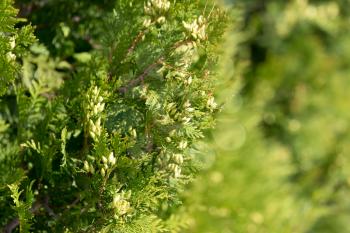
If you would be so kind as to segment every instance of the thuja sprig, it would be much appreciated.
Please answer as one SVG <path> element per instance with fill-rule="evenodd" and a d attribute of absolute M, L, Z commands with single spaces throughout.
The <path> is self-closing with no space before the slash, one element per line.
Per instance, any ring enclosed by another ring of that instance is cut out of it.
<path fill-rule="evenodd" d="M 101 117 L 105 107 L 104 99 L 100 92 L 102 91 L 96 86 L 92 86 L 88 91 L 86 96 L 86 100 L 84 108 L 86 111 L 85 134 L 89 134 L 94 141 L 98 141 L 98 139 L 101 135 L 102 131 L 101 124 Z"/>

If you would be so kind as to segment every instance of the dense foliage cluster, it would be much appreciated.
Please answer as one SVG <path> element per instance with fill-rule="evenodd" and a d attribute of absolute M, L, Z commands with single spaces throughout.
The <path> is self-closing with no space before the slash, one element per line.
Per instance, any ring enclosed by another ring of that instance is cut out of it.
<path fill-rule="evenodd" d="M 224 11 L 212 1 L 192 0 L 0 0 L 0 228 L 6 232 L 141 232 L 260 233 L 329 233 L 350 232 L 349 218 L 350 194 L 348 146 L 350 114 L 348 110 L 349 64 L 349 0 L 221 0 L 232 7 Z"/>
<path fill-rule="evenodd" d="M 19 15 L 27 18 L 37 27 L 36 34 L 39 42 L 35 42 L 33 28 L 16 18 L 17 13 L 11 0 L 1 1 L 0 23 L 0 85 L 1 89 L 0 106 L 0 224 L 6 233 L 18 230 L 22 232 L 156 232 L 180 231 L 185 223 L 175 210 L 180 204 L 178 193 L 191 178 L 196 167 L 193 163 L 189 152 L 195 142 L 204 137 L 204 132 L 213 126 L 213 116 L 218 108 L 213 95 L 216 46 L 223 32 L 226 16 L 220 9 L 207 1 L 129 0 L 107 1 L 18 1 Z"/>

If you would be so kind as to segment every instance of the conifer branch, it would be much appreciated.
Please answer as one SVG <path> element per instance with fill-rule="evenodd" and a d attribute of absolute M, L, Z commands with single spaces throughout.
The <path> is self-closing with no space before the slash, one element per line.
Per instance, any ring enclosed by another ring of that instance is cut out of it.
<path fill-rule="evenodd" d="M 143 31 L 141 31 L 139 32 L 137 36 L 136 36 L 132 42 L 132 44 L 129 48 L 127 54 L 127 56 L 131 55 L 133 51 L 134 51 L 137 45 L 142 39 L 145 34 L 150 30 L 147 29 Z"/>
<path fill-rule="evenodd" d="M 125 94 L 128 90 L 129 89 L 135 86 L 140 83 L 143 83 L 144 81 L 144 80 L 151 71 L 157 67 L 157 65 L 161 64 L 164 58 L 165 57 L 162 57 L 155 62 L 149 65 L 138 77 L 134 79 L 129 81 L 125 86 L 118 88 L 118 92 L 122 94 Z"/>
<path fill-rule="evenodd" d="M 19 226 L 20 222 L 18 217 L 16 217 L 16 218 L 10 221 L 4 228 L 4 233 L 11 233 Z M 35 202 L 31 208 L 30 211 L 32 214 L 36 214 L 40 209 L 42 207 L 42 203 L 38 202 Z"/>
<path fill-rule="evenodd" d="M 210 79 L 191 81 L 201 75 L 203 66 L 207 67 L 206 58 L 195 60 L 200 55 L 195 46 L 201 46 L 206 53 L 208 43 L 202 43 L 206 36 L 205 20 L 200 16 L 203 7 L 195 3 L 164 0 L 119 0 L 112 3 L 115 7 L 114 15 L 101 5 L 107 3 L 71 4 L 73 9 L 67 9 L 68 19 L 60 18 L 58 23 L 53 17 L 50 23 L 54 28 L 50 32 L 55 45 L 47 48 L 42 44 L 31 46 L 29 58 L 24 57 L 24 53 L 35 40 L 32 27 L 24 27 L 23 31 L 16 25 L 16 10 L 12 6 L 12 0 L 7 0 L 5 6 L 9 13 L 9 19 L 1 17 L 4 12 L 0 8 L 1 28 L 5 25 L 10 33 L 0 33 L 1 60 L 0 64 L 0 89 L 0 103 L 4 100 L 1 95 L 7 91 L 7 84 L 14 85 L 17 113 L 13 114 L 1 105 L 0 111 L 9 112 L 4 118 L 0 113 L 0 154 L 5 153 L 4 158 L 10 158 L 19 147 L 12 142 L 22 141 L 20 156 L 16 154 L 16 164 L 8 162 L 0 167 L 9 167 L 21 178 L 26 178 L 33 185 L 25 194 L 17 190 L 12 194 L 5 194 L 4 201 L 14 196 L 15 209 L 8 204 L 1 203 L 3 216 L 19 216 L 7 223 L 8 219 L 2 221 L 5 233 L 14 232 L 19 225 L 22 231 L 37 230 L 52 232 L 62 231 L 62 226 L 71 232 L 92 231 L 110 232 L 112 228 L 122 232 L 172 232 L 179 229 L 166 223 L 167 219 L 159 218 L 159 207 L 179 203 L 178 189 L 172 184 L 183 184 L 187 174 L 182 174 L 184 166 L 184 152 L 203 130 L 213 126 L 214 99 L 206 100 Z M 48 16 L 42 10 L 44 5 L 30 3 L 22 6 L 21 14 L 35 19 L 42 31 L 40 37 L 47 36 L 47 21 L 40 19 Z M 143 84 L 154 75 L 162 79 L 151 83 L 151 88 L 141 88 L 139 94 L 142 101 L 122 96 L 134 87 Z M 45 196 L 35 196 L 30 190 L 45 190 Z M 191 83 L 200 90 L 192 95 L 188 95 Z M 190 9 L 178 18 L 177 12 L 186 8 Z M 72 222 L 70 216 L 80 214 L 80 219 Z M 50 6 L 56 16 L 56 5 L 53 1 Z M 182 19 L 198 19 L 193 22 L 183 22 Z M 101 28 L 108 28 L 112 33 L 104 33 Z M 115 85 L 108 83 L 116 76 Z M 133 32 L 131 39 L 127 32 Z M 104 20 L 96 20 L 101 15 Z M 212 109 L 205 109 L 206 104 Z M 168 183 L 175 178 L 175 183 Z M 76 26 L 79 21 L 79 32 Z M 67 59 L 72 56 L 74 61 Z M 47 225 L 45 221 L 53 222 Z M 60 200 L 55 203 L 51 200 Z"/>
<path fill-rule="evenodd" d="M 163 63 L 165 56 L 162 56 L 155 62 L 149 65 L 138 77 L 134 79 L 129 81 L 125 86 L 118 88 L 118 92 L 122 94 L 125 94 L 128 90 L 129 89 L 135 86 L 141 82 L 142 84 L 144 81 L 144 80 L 147 76 L 156 66 L 160 64 L 168 67 L 172 67 L 169 65 Z M 191 43 L 194 41 L 187 39 L 185 40 L 179 41 L 174 44 L 172 48 L 173 51 L 183 45 L 186 45 L 187 43 Z M 135 47 L 134 44 L 136 44 L 139 39 L 141 39 L 144 33 L 142 32 L 140 32 L 138 36 L 135 39 L 133 44 L 130 48 L 129 51 L 132 52 Z"/>

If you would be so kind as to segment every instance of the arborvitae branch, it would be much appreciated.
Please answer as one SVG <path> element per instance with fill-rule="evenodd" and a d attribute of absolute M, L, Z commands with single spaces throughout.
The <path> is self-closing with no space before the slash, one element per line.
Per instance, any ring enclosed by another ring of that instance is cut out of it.
<path fill-rule="evenodd" d="M 114 11 L 98 12 L 103 8 L 67 1 L 66 7 L 74 14 L 81 11 L 93 14 L 86 17 L 92 23 L 83 23 L 84 18 L 80 16 L 80 28 L 75 28 L 74 20 L 52 22 L 55 32 L 49 45 L 49 50 L 43 45 L 30 46 L 30 55 L 23 57 L 23 73 L 17 72 L 19 78 L 13 84 L 18 113 L 6 119 L 13 131 L 0 131 L 0 136 L 4 134 L 7 142 L 12 138 L 13 156 L 17 161 L 12 163 L 6 162 L 10 168 L 18 169 L 19 177 L 13 182 L 24 180 L 13 193 L 15 204 L 14 210 L 7 204 L 0 202 L 10 219 L 1 220 L 9 232 L 18 226 L 18 221 L 7 222 L 18 214 L 21 230 L 26 231 L 75 232 L 137 232 L 176 231 L 164 223 L 169 219 L 168 212 L 179 205 L 178 193 L 192 174 L 190 151 L 191 145 L 204 135 L 204 130 L 212 127 L 217 106 L 211 94 L 213 90 L 213 76 L 207 76 L 215 59 L 215 45 L 221 36 L 224 26 L 221 21 L 226 17 L 218 7 L 211 17 L 203 11 L 204 5 L 189 0 L 179 1 L 157 0 L 142 1 L 136 0 L 117 0 Z M 101 50 L 91 45 L 86 52 L 72 52 L 71 44 L 88 37 L 93 41 L 100 41 Z M 32 205 L 18 190 L 27 190 L 28 196 L 40 206 L 37 211 L 31 211 Z M 18 51 L 10 47 L 14 43 L 5 34 L 9 58 Z M 30 45 L 26 42 L 15 41 L 22 50 Z M 31 37 L 31 30 L 21 32 L 21 36 Z M 8 76 L 14 81 L 15 72 L 10 71 Z M 21 67 L 12 60 L 11 65 Z M 26 189 L 27 181 L 33 185 Z M 101 16 L 96 22 L 95 13 Z M 51 12 L 56 14 L 56 5 Z M 43 8 L 55 3 L 49 2 Z M 210 25 L 218 25 L 215 29 Z"/>

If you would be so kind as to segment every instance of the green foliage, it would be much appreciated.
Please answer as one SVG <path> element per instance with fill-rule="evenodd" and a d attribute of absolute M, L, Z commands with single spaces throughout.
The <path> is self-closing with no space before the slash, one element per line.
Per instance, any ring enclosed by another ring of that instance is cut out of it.
<path fill-rule="evenodd" d="M 192 176 L 195 169 L 190 153 L 193 143 L 204 137 L 204 132 L 214 126 L 214 114 L 219 110 L 213 96 L 215 76 L 214 69 L 217 59 L 215 52 L 227 20 L 224 12 L 211 3 L 198 1 L 136 0 L 119 0 L 112 3 L 77 1 L 18 1 L 19 15 L 28 17 L 37 27 L 36 35 L 44 44 L 34 43 L 33 29 L 29 26 L 20 27 L 21 21 L 15 18 L 17 12 L 7 0 L 2 4 L 6 14 L 0 13 L 9 29 L 1 34 L 5 61 L 0 61 L 1 88 L 8 91 L 0 100 L 0 146 L 1 172 L 0 224 L 6 232 L 13 232 L 19 223 L 21 232 L 180 232 L 186 225 L 185 220 L 174 214 L 181 204 L 179 193 Z M 14 59 L 8 59 L 9 53 Z"/>
<path fill-rule="evenodd" d="M 231 1 L 232 9 L 224 11 L 211 1 L 189 0 L 118 0 L 114 1 L 52 0 L 17 0 L 15 10 L 13 1 L 1 0 L 0 8 L 0 226 L 6 232 L 247 232 L 275 233 L 304 232 L 349 232 L 349 163 L 347 154 L 349 134 L 348 88 L 349 56 L 349 0 L 313 0 L 274 1 L 242 0 Z M 224 111 L 218 115 L 219 105 L 216 100 L 223 105 Z M 223 33 L 228 21 L 232 30 Z M 26 23 L 22 16 L 34 25 L 36 29 Z M 198 171 L 200 176 L 192 182 Z M 211 130 L 216 123 L 216 131 Z"/>
<path fill-rule="evenodd" d="M 246 33 L 241 35 L 245 39 L 237 51 L 227 51 L 242 62 L 236 62 L 233 85 L 239 86 L 230 90 L 234 95 L 233 99 L 225 100 L 227 106 L 226 112 L 218 122 L 217 130 L 213 133 L 212 154 L 217 154 L 217 162 L 193 184 L 185 199 L 192 217 L 190 232 L 349 232 L 349 225 L 346 220 L 349 216 L 349 163 L 348 159 L 349 113 L 347 105 L 349 81 L 347 76 L 349 72 L 348 57 L 350 53 L 348 45 L 349 36 L 346 32 L 349 28 L 348 1 L 314 1 L 298 0 L 294 1 L 231 1 L 244 9 L 243 24 Z M 234 36 L 230 43 L 240 43 L 240 36 Z M 225 60 L 227 67 L 232 66 L 232 60 Z M 241 72 L 241 66 L 245 67 Z"/>
<path fill-rule="evenodd" d="M 19 28 L 15 28 L 15 24 L 23 20 L 16 18 L 17 10 L 12 6 L 13 2 L 12 0 L 2 0 L 0 4 L 0 13 L 1 11 L 0 20 L 0 96 L 4 94 L 7 88 L 9 83 L 13 81 L 18 73 L 19 67 L 16 61 L 16 57 L 24 56 L 23 55 L 25 51 L 27 47 L 35 41 L 33 34 L 33 28 L 29 25 Z"/>
<path fill-rule="evenodd" d="M 34 182 L 34 180 L 27 188 L 25 198 L 25 202 L 20 200 L 20 196 L 24 190 L 20 191 L 19 190 L 19 184 L 17 183 L 12 184 L 8 186 L 11 192 L 11 196 L 15 205 L 14 208 L 17 213 L 18 213 L 20 228 L 20 232 L 28 232 L 30 228 L 30 222 L 29 222 L 33 216 L 31 209 L 34 199 L 34 195 L 31 191 L 32 186 Z"/>

